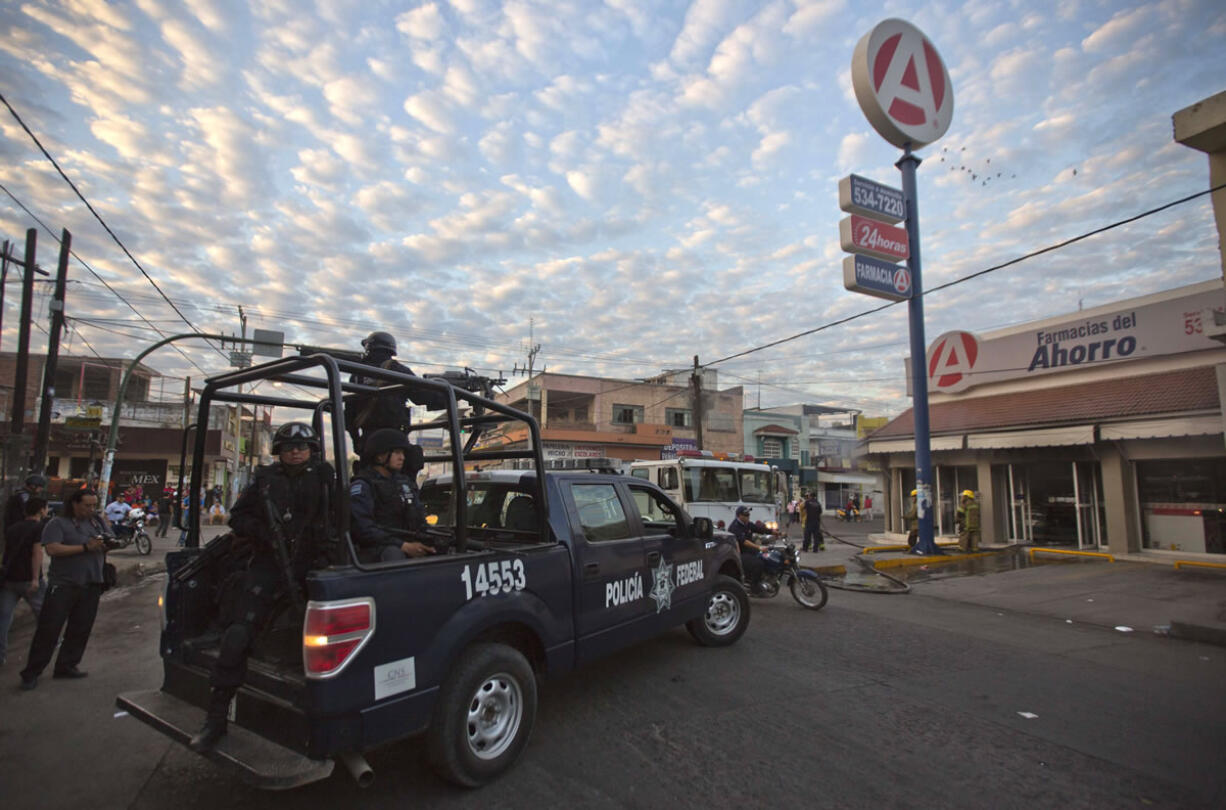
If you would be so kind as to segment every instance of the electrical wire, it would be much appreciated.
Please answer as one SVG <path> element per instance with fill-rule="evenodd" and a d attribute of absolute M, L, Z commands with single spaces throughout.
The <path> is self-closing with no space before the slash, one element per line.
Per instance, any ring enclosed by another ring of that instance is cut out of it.
<path fill-rule="evenodd" d="M 60 175 L 107 233 L 165 301 L 193 332 L 202 332 L 179 309 L 124 244 L 68 176 L 1 92 L 0 99 L 14 118 Z M 223 358 L 227 356 L 218 348 L 209 344 Z"/>
<path fill-rule="evenodd" d="M 163 338 L 167 335 L 155 326 L 132 303 L 113 287 L 98 273 L 74 251 L 70 249 L 70 255 L 116 297 L 126 305 L 140 318 L 147 323 Z M 60 238 L 50 228 L 4 185 L 0 182 L 0 189 L 48 234 L 58 244 L 62 243 Z M 171 346 L 186 360 L 204 374 L 205 370 L 193 360 L 179 346 Z"/>
<path fill-rule="evenodd" d="M 1156 214 L 1179 205 L 1226 188 L 1226 182 L 1205 190 L 1197 192 L 1062 241 L 958 278 L 951 281 L 922 291 L 920 298 L 973 279 L 1068 246 L 1091 237 Z M 871 315 L 905 302 L 892 301 L 885 304 L 764 344 L 705 363 L 701 367 L 706 368 L 792 341 Z"/>

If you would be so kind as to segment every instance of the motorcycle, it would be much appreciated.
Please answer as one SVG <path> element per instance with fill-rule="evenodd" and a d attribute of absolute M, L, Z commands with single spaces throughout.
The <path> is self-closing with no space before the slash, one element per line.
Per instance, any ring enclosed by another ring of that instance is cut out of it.
<path fill-rule="evenodd" d="M 151 554 L 152 548 L 151 539 L 144 530 L 146 515 L 145 511 L 138 507 L 130 510 L 124 520 L 116 523 L 111 526 L 115 539 L 114 548 L 123 548 L 135 544 L 137 551 L 144 556 Z"/>
<path fill-rule="evenodd" d="M 757 594 L 749 589 L 749 596 L 764 598 L 772 598 L 778 595 L 783 585 L 787 585 L 796 601 L 804 607 L 815 610 L 821 609 L 827 602 L 828 590 L 814 571 L 798 567 L 798 557 L 795 544 L 790 542 L 768 546 L 762 556 L 764 571 L 760 585 L 761 589 Z"/>

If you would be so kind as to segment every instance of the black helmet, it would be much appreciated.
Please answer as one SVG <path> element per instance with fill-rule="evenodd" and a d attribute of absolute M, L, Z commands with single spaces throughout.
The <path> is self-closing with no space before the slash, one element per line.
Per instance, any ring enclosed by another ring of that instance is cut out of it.
<path fill-rule="evenodd" d="M 395 449 L 402 449 L 407 455 L 412 446 L 407 437 L 404 433 L 394 428 L 383 428 L 372 433 L 364 439 L 362 457 L 368 461 L 372 461 L 377 456 Z"/>
<path fill-rule="evenodd" d="M 382 349 L 390 351 L 393 356 L 397 351 L 397 347 L 395 339 L 390 333 L 383 331 L 376 331 L 369 334 L 362 342 L 362 346 L 368 353 L 378 349 Z"/>
<path fill-rule="evenodd" d="M 46 487 L 48 483 L 47 477 L 37 474 L 30 474 L 25 480 L 26 486 Z"/>
<path fill-rule="evenodd" d="M 319 438 L 314 429 L 310 424 L 303 422 L 291 422 L 281 425 L 275 432 L 272 444 L 272 450 L 273 454 L 279 454 L 283 444 L 294 442 L 305 442 L 314 450 L 318 450 L 320 446 Z"/>

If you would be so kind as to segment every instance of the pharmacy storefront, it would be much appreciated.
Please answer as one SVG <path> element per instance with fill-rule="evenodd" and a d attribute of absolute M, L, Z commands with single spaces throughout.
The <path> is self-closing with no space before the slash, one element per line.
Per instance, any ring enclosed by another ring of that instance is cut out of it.
<path fill-rule="evenodd" d="M 1222 403 L 1226 377 L 1226 347 L 1203 334 L 1214 310 L 1226 310 L 1226 297 L 1220 279 L 984 334 L 949 332 L 931 342 L 927 355 L 936 532 L 953 535 L 958 494 L 967 489 L 978 494 L 985 543 L 1020 543 L 1106 550 L 1119 554 L 1147 551 L 1164 554 L 1226 555 L 1226 448 Z M 867 437 L 863 446 L 887 471 L 887 529 L 900 533 L 910 491 L 915 488 L 913 420 L 910 410 Z"/>

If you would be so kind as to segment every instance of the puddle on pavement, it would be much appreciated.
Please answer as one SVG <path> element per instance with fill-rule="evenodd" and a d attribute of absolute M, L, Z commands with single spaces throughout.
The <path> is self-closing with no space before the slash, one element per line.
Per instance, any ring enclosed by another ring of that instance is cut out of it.
<path fill-rule="evenodd" d="M 899 582 L 913 584 L 955 577 L 974 576 L 1006 572 L 1031 567 L 1047 565 L 1073 565 L 1086 564 L 1099 561 L 1091 558 L 1079 557 L 1050 557 L 1041 555 L 1033 559 L 1027 553 L 1025 548 L 1016 547 L 983 556 L 938 560 L 922 565 L 901 566 L 887 569 L 888 576 L 865 568 L 856 569 L 854 562 L 849 561 L 847 574 L 831 580 L 832 584 L 842 585 L 859 590 L 894 592 L 905 588 Z"/>

